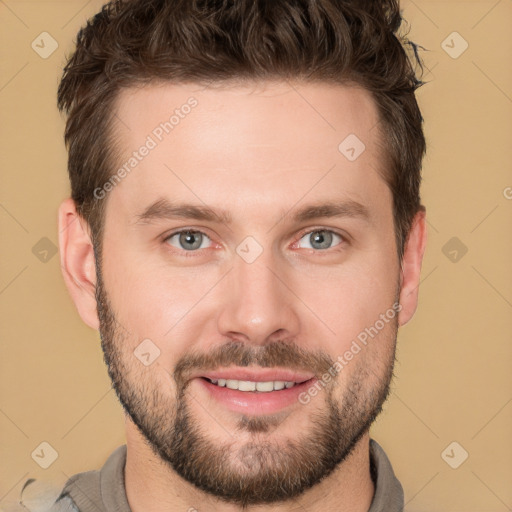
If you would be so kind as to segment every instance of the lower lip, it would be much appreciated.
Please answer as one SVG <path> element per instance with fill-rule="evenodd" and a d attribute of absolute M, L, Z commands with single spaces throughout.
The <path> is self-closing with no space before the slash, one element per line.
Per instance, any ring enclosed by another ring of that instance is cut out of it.
<path fill-rule="evenodd" d="M 271 414 L 279 412 L 286 408 L 299 403 L 299 395 L 310 387 L 316 379 L 314 378 L 290 388 L 285 388 L 281 390 L 269 392 L 262 392 L 252 391 L 246 392 L 218 386 L 203 378 L 198 378 L 199 383 L 210 393 L 212 397 L 228 409 L 235 412 L 256 415 L 260 415 Z"/>

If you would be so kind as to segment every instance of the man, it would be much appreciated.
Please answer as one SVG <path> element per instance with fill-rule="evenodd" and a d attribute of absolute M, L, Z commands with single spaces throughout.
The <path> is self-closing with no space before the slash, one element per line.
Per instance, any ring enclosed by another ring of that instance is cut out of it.
<path fill-rule="evenodd" d="M 72 196 L 59 210 L 60 254 L 65 281 L 83 322 L 99 331 L 109 374 L 126 414 L 126 444 L 113 453 L 102 469 L 73 476 L 54 506 L 84 511 L 309 511 L 393 512 L 403 510 L 403 491 L 382 448 L 368 434 L 386 399 L 392 378 L 398 327 L 410 321 L 417 306 L 420 272 L 426 241 L 425 211 L 419 196 L 421 162 L 426 148 L 415 92 L 419 84 L 399 33 L 401 19 L 397 0 L 289 0 L 255 1 L 127 0 L 108 3 L 81 31 L 59 88 L 59 106 L 68 116 L 66 131 Z"/>

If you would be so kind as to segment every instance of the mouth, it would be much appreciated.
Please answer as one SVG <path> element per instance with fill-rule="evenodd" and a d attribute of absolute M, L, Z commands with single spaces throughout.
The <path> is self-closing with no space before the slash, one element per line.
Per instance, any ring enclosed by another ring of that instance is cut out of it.
<path fill-rule="evenodd" d="M 314 375 L 284 370 L 263 369 L 256 371 L 246 369 L 231 369 L 209 373 L 198 376 L 193 380 L 197 381 L 201 388 L 222 407 L 234 412 L 252 415 L 274 414 L 299 404 L 299 395 L 311 386 L 316 379 Z"/>
<path fill-rule="evenodd" d="M 206 379 L 212 384 L 216 385 L 219 387 L 223 387 L 244 392 L 259 392 L 266 393 L 274 391 L 279 391 L 285 389 L 289 389 L 303 382 L 283 381 L 262 381 L 264 382 L 257 381 L 226 379 Z"/>

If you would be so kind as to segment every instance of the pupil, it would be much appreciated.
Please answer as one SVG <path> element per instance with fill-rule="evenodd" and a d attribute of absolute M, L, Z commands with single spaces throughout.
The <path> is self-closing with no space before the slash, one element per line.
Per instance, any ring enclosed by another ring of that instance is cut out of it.
<path fill-rule="evenodd" d="M 180 237 L 180 241 L 182 245 L 187 250 L 195 249 L 199 247 L 201 244 L 201 240 L 199 236 L 198 238 L 199 233 L 191 232 L 183 232 Z M 196 239 L 195 243 L 194 239 Z"/>
<path fill-rule="evenodd" d="M 311 235 L 312 242 L 311 242 L 314 247 L 314 244 L 318 244 L 321 247 L 316 247 L 322 249 L 329 248 L 330 245 L 332 240 L 332 234 L 329 233 L 325 231 L 319 231 Z"/>

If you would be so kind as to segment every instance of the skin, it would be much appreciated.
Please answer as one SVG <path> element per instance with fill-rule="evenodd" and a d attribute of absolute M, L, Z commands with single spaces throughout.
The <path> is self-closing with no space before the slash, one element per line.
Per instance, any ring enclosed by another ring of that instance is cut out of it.
<path fill-rule="evenodd" d="M 208 440 L 218 447 L 231 443 L 227 465 L 234 473 L 246 471 L 241 450 L 250 443 L 268 443 L 279 452 L 289 441 L 302 442 L 301 433 L 314 434 L 313 418 L 328 411 L 330 396 L 343 415 L 356 380 L 359 405 L 389 384 L 398 328 L 411 320 L 417 305 L 421 265 L 426 243 L 425 212 L 417 213 L 400 263 L 394 237 L 391 193 L 383 178 L 376 106 L 369 93 L 359 88 L 338 85 L 271 83 L 204 88 L 194 84 L 163 84 L 123 90 L 117 102 L 115 134 L 119 145 L 121 166 L 152 132 L 192 95 L 199 104 L 108 194 L 103 247 L 102 283 L 118 327 L 115 344 L 134 387 L 155 386 L 162 400 L 147 407 L 176 406 L 176 381 L 171 379 L 177 363 L 189 354 L 207 354 L 233 340 L 250 350 L 263 351 L 278 340 L 285 339 L 308 354 L 320 353 L 334 360 L 347 351 L 358 334 L 374 324 L 399 299 L 402 308 L 325 389 L 305 405 L 296 402 L 274 415 L 242 414 L 211 398 L 197 379 L 190 377 L 184 399 L 194 423 L 203 429 Z M 242 505 L 221 500 L 182 479 L 149 445 L 129 415 L 125 416 L 128 453 L 125 471 L 127 497 L 133 511 L 181 510 L 238 511 Z M 288 501 L 246 507 L 255 511 L 334 510 L 368 511 L 375 491 L 369 469 L 369 434 L 366 430 L 346 457 L 324 480 Z M 101 329 L 95 294 L 98 276 L 89 229 L 69 198 L 59 209 L 60 253 L 64 278 L 82 320 L 94 329 Z M 146 207 L 163 198 L 228 211 L 233 223 L 175 218 L 136 222 Z M 341 202 L 354 200 L 367 208 L 368 220 L 357 217 L 318 218 L 302 222 L 293 221 L 293 213 L 305 205 L 328 201 Z M 163 238 L 184 227 L 208 234 L 203 246 L 189 258 L 175 236 L 172 243 Z M 142 340 L 150 338 L 161 352 L 154 364 L 144 368 L 132 353 Z M 352 163 L 337 148 L 349 133 L 363 141 L 367 149 Z M 331 230 L 345 238 L 334 238 L 329 249 L 311 249 L 309 235 L 316 230 Z M 248 264 L 235 250 L 250 235 L 263 249 L 254 262 Z M 240 427 L 242 417 L 268 421 L 269 431 L 257 433 Z"/>

